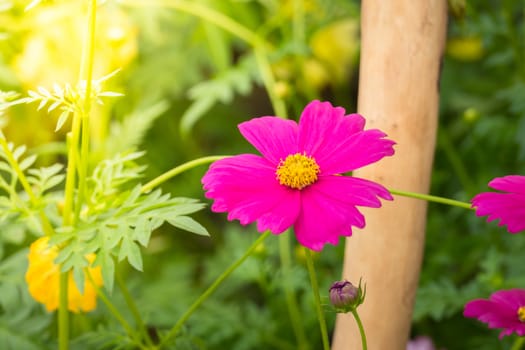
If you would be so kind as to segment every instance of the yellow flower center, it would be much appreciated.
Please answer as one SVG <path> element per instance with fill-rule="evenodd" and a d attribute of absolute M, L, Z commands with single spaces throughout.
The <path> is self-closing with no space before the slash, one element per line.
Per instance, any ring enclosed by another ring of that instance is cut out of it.
<path fill-rule="evenodd" d="M 517 312 L 519 320 L 523 323 L 525 323 L 525 306 L 521 306 L 518 310 Z"/>
<path fill-rule="evenodd" d="M 313 158 L 300 153 L 296 153 L 287 156 L 285 160 L 281 160 L 276 171 L 276 177 L 280 184 L 295 189 L 302 189 L 316 182 L 318 178 L 318 174 L 320 171 L 320 167 Z"/>

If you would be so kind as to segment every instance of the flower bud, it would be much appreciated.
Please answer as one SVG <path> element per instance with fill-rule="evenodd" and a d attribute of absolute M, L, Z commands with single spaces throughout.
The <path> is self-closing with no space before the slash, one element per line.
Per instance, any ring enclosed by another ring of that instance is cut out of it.
<path fill-rule="evenodd" d="M 359 305 L 363 303 L 364 299 L 365 293 L 361 287 L 361 280 L 358 287 L 354 286 L 351 282 L 344 280 L 346 281 L 337 281 L 331 286 L 329 291 L 331 304 L 335 307 L 336 311 L 345 313 L 356 309 Z"/>

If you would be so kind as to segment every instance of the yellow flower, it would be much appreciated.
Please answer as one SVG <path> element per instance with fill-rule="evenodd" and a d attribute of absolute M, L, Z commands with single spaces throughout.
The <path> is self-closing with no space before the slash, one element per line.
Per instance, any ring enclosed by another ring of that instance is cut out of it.
<path fill-rule="evenodd" d="M 21 44 L 20 54 L 15 57 L 12 63 L 13 69 L 24 86 L 34 90 L 39 85 L 50 89 L 55 82 L 61 85 L 67 82 L 75 86 L 78 76 L 78 62 L 80 62 L 85 33 L 85 17 L 87 12 L 84 1 L 69 1 L 65 2 L 56 2 L 46 5 L 39 6 L 24 14 L 23 19 L 28 31 Z M 129 15 L 118 7 L 102 6 L 97 10 L 97 20 L 95 44 L 96 51 L 93 76 L 95 79 L 103 76 L 119 68 L 123 69 L 134 60 L 138 52 L 138 29 L 133 23 Z"/>
<path fill-rule="evenodd" d="M 461 61 L 469 62 L 478 60 L 482 58 L 484 54 L 484 50 L 483 43 L 481 38 L 477 36 L 467 36 L 465 37 L 453 37 L 448 40 L 446 50 L 449 55 L 454 58 Z"/>
<path fill-rule="evenodd" d="M 59 267 L 54 261 L 58 254 L 58 247 L 48 245 L 49 237 L 42 237 L 31 244 L 28 257 L 29 263 L 25 277 L 31 296 L 37 301 L 45 305 L 47 311 L 53 311 L 57 309 L 59 304 L 59 278 L 60 274 Z M 95 289 L 87 276 L 85 276 L 84 289 L 84 293 L 81 294 L 74 281 L 72 273 L 70 271 L 68 281 L 68 310 L 75 312 L 83 311 L 87 312 L 95 309 L 96 305 L 96 293 Z M 88 268 L 95 284 L 100 287 L 103 284 L 100 266 L 92 268 Z M 90 254 L 85 257 L 91 264 L 95 258 L 95 254 Z"/>
<path fill-rule="evenodd" d="M 357 60 L 359 48 L 359 41 L 358 37 L 359 25 L 356 19 L 348 18 L 331 23 L 317 30 L 312 36 L 309 43 L 313 55 L 326 70 L 334 84 L 340 84 L 347 81 L 350 73 L 355 65 Z"/>

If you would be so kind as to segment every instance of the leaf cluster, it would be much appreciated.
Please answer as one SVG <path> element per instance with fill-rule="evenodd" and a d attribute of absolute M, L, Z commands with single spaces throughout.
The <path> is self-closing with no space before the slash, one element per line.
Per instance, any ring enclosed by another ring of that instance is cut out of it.
<path fill-rule="evenodd" d="M 73 113 L 78 113 L 83 114 L 85 109 L 86 91 L 87 81 L 82 80 L 74 87 L 68 83 L 63 86 L 54 83 L 52 91 L 42 87 L 38 87 L 36 91 L 28 90 L 28 97 L 23 100 L 27 103 L 38 102 L 39 104 L 37 109 L 40 110 L 47 106 L 47 113 L 50 113 L 57 108 L 60 112 L 55 129 L 55 132 L 61 129 Z M 102 83 L 114 76 L 119 71 L 117 70 L 101 78 L 92 81 L 89 100 L 101 105 L 103 104 L 102 97 L 114 97 L 123 95 L 114 91 L 102 91 Z"/>
<path fill-rule="evenodd" d="M 2 227 L 2 235 L 0 241 L 0 252 L 3 252 L 3 244 L 8 243 L 21 244 L 29 231 L 37 235 L 43 234 L 39 216 L 44 215 L 52 220 L 56 218 L 56 210 L 60 198 L 57 192 L 57 187 L 63 180 L 62 165 L 58 164 L 47 167 L 35 168 L 36 154 L 26 155 L 27 148 L 23 145 L 17 147 L 5 140 L 4 135 L 0 133 L 0 189 L 0 227 Z M 30 192 L 21 185 L 24 180 Z"/>
<path fill-rule="evenodd" d="M 208 234 L 205 228 L 187 215 L 202 209 L 205 205 L 193 199 L 173 197 L 158 190 L 148 193 L 143 193 L 141 185 L 137 184 L 131 187 L 130 183 L 139 176 L 144 167 L 136 165 L 134 161 L 143 154 L 139 152 L 125 155 L 118 155 L 113 159 L 103 161 L 95 168 L 89 182 L 88 205 L 80 215 L 75 226 L 57 228 L 57 234 L 51 237 L 51 243 L 63 246 L 55 262 L 61 264 L 63 271 L 72 269 L 78 287 L 83 289 L 84 274 L 83 269 L 89 265 L 85 256 L 95 252 L 96 256 L 93 266 L 101 266 L 105 288 L 112 291 L 115 271 L 115 261 L 127 260 L 136 270 L 143 271 L 142 255 L 140 246 L 147 248 L 152 232 L 166 222 L 184 230 L 203 235 Z"/>

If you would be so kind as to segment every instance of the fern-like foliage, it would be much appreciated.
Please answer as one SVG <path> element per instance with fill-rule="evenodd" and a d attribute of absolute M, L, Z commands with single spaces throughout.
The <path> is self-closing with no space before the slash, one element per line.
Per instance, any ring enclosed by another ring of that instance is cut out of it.
<path fill-rule="evenodd" d="M 183 135 L 189 133 L 196 122 L 218 102 L 226 103 L 230 103 L 236 94 L 246 95 L 251 92 L 253 83 L 259 81 L 259 77 L 256 73 L 255 64 L 255 59 L 253 55 L 248 54 L 240 60 L 238 64 L 220 73 L 213 79 L 201 82 L 194 86 L 189 91 L 189 98 L 194 101 L 184 113 L 181 120 L 181 131 Z"/>
<path fill-rule="evenodd" d="M 60 243 L 63 247 L 59 254 L 56 262 L 61 264 L 64 271 L 72 269 L 77 284 L 81 290 L 84 278 L 83 269 L 89 265 L 85 257 L 88 253 L 96 253 L 95 266 L 101 266 L 105 286 L 110 292 L 113 287 L 115 259 L 119 261 L 126 260 L 136 269 L 141 271 L 143 266 L 140 246 L 147 247 L 152 232 L 165 222 L 184 230 L 203 235 L 208 234 L 205 228 L 187 215 L 202 209 L 205 205 L 195 200 L 186 198 L 173 198 L 168 194 L 163 194 L 158 190 L 148 193 L 143 192 L 140 184 L 131 185 L 141 174 L 145 167 L 136 164 L 135 160 L 141 156 L 141 151 L 125 155 L 119 155 L 112 159 L 101 162 L 94 170 L 89 182 L 88 205 L 81 213 L 78 221 L 74 227 L 61 227 L 51 239 L 51 243 Z"/>
<path fill-rule="evenodd" d="M 169 105 L 165 100 L 162 100 L 146 108 L 141 108 L 124 117 L 120 123 L 116 121 L 111 124 L 110 135 L 106 141 L 106 149 L 108 154 L 112 155 L 130 150 L 135 150 L 142 141 L 146 133 L 153 123 L 159 117 L 168 109 Z"/>
<path fill-rule="evenodd" d="M 0 261 L 0 295 L 3 295 L 0 299 L 0 345 L 2 349 L 22 349 L 33 350 L 46 349 L 40 336 L 51 323 L 53 319 L 52 314 L 40 312 L 40 307 L 32 298 L 28 293 L 24 278 L 25 271 L 27 263 L 27 249 L 23 249 Z"/>
<path fill-rule="evenodd" d="M 56 126 L 55 131 L 60 130 L 74 112 L 80 111 L 84 108 L 83 103 L 85 99 L 87 81 L 80 81 L 75 88 L 67 83 L 63 86 L 56 84 L 53 85 L 53 89 L 49 90 L 43 87 L 38 87 L 36 91 L 30 90 L 28 92 L 29 97 L 25 98 L 25 102 L 30 103 L 35 102 L 39 102 L 38 111 L 47 106 L 47 112 L 49 113 L 57 109 L 61 111 Z M 117 70 L 97 80 L 92 80 L 92 85 L 90 96 L 91 100 L 99 104 L 103 104 L 102 97 L 111 97 L 122 96 L 121 92 L 103 91 L 101 84 L 119 72 Z"/>
<path fill-rule="evenodd" d="M 4 135 L 0 131 L 0 223 L 1 233 L 0 246 L 6 243 L 21 243 L 28 232 L 33 232 L 37 235 L 43 235 L 39 216 L 44 215 L 52 221 L 56 218 L 57 204 L 60 198 L 54 190 L 63 180 L 62 165 L 58 164 L 49 167 L 35 168 L 33 166 L 36 160 L 36 155 L 28 155 L 26 146 L 16 146 L 5 139 Z M 30 187 L 31 193 L 27 193 L 21 185 L 21 175 Z"/>

